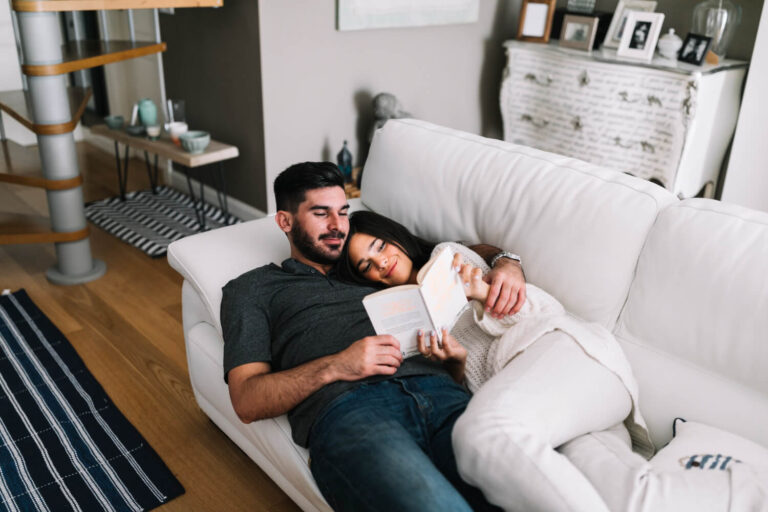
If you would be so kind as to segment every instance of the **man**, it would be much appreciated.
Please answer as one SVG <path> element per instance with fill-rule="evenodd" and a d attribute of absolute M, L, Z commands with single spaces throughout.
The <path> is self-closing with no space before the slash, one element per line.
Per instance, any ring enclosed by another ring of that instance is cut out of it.
<path fill-rule="evenodd" d="M 451 428 L 470 398 L 465 389 L 454 383 L 440 364 L 419 356 L 403 360 L 395 337 L 376 335 L 362 305 L 362 298 L 374 289 L 335 280 L 332 264 L 339 258 L 348 231 L 347 204 L 341 175 L 333 163 L 307 163 L 293 165 L 279 175 L 274 184 L 277 207 L 276 222 L 290 242 L 291 256 L 279 266 L 272 264 L 249 271 L 224 286 L 221 313 L 224 341 L 224 370 L 234 410 L 244 423 L 287 413 L 295 443 L 309 448 L 312 474 L 330 505 L 337 510 L 490 510 L 480 492 L 464 483 L 458 475 L 451 445 Z M 491 275 L 494 315 L 515 313 L 525 300 L 525 282 L 518 262 L 502 257 Z M 498 249 L 481 246 L 488 257 L 499 253 Z"/>

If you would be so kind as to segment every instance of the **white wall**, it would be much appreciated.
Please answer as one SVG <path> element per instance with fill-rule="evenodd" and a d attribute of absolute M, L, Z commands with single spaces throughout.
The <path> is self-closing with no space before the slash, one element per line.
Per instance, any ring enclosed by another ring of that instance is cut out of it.
<path fill-rule="evenodd" d="M 0 1 L 0 91 L 18 90 L 22 88 L 22 81 L 18 55 L 15 43 L 10 7 L 10 3 L 6 1 Z M 35 135 L 3 111 L 2 120 L 7 138 L 22 145 L 28 145 L 37 143 Z"/>
<path fill-rule="evenodd" d="M 262 85 L 263 90 L 266 174 L 269 212 L 275 211 L 271 188 L 275 176 L 289 165 L 301 161 L 325 158 L 334 161 L 344 139 L 349 140 L 355 163 L 359 164 L 359 135 L 368 130 L 365 116 L 370 107 L 370 98 L 381 91 L 392 92 L 415 117 L 462 130 L 494 136 L 483 117 L 484 103 L 498 106 L 498 90 L 503 64 L 501 41 L 514 35 L 520 0 L 481 0 L 479 22 L 471 24 L 340 32 L 335 29 L 336 4 L 334 0 L 259 1 Z M 486 64 L 489 53 L 496 58 L 491 67 Z M 505 24 L 506 13 L 513 13 L 513 20 Z M 497 40 L 490 42 L 493 33 Z"/>
<path fill-rule="evenodd" d="M 104 66 L 110 113 L 114 115 L 123 115 L 129 123 L 133 104 L 143 98 L 151 98 L 158 107 L 158 118 L 160 123 L 164 122 L 162 107 L 161 76 L 159 72 L 157 54 L 111 64 Z M 107 11 L 106 15 L 109 35 L 109 39 L 130 39 L 130 35 L 127 11 Z M 153 10 L 134 10 L 134 19 L 135 35 L 137 40 L 150 41 L 155 41 L 155 34 L 153 26 Z"/>
<path fill-rule="evenodd" d="M 723 189 L 722 200 L 761 210 L 768 211 L 768 150 L 765 145 L 768 140 L 768 103 L 765 96 L 768 89 L 768 9 L 763 9 L 748 75 L 743 100 Z"/>

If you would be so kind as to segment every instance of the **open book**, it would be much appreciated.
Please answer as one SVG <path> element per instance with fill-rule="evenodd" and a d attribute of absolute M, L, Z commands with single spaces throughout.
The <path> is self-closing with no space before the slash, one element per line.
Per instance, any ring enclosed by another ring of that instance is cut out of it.
<path fill-rule="evenodd" d="M 417 284 L 400 285 L 367 295 L 362 301 L 377 334 L 389 334 L 398 339 L 404 358 L 418 354 L 418 330 L 423 329 L 426 335 L 434 330 L 440 340 L 442 327 L 450 330 L 462 310 L 468 304 L 460 276 L 452 269 L 453 253 L 449 248 L 445 248 L 423 266 L 417 274 Z M 428 336 L 425 341 L 429 344 Z"/>

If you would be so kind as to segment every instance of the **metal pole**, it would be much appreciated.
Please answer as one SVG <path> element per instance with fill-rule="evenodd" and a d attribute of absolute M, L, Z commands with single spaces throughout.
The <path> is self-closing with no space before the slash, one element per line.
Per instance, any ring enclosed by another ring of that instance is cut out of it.
<path fill-rule="evenodd" d="M 15 12 L 12 7 L 11 1 L 9 0 L 9 4 L 14 34 L 14 38 L 20 67 L 24 64 L 20 36 L 20 31 L 17 16 Z M 28 87 L 26 76 L 21 72 L 22 82 L 22 86 L 25 91 L 29 88 Z"/>
<path fill-rule="evenodd" d="M 128 11 L 128 18 L 129 26 L 130 38 L 131 42 L 135 42 L 135 26 L 134 21 L 133 12 L 130 8 Z"/>
<path fill-rule="evenodd" d="M 107 22 L 106 12 L 103 9 L 99 11 L 99 18 L 101 22 L 101 39 L 105 41 L 109 41 L 109 30 Z"/>
<path fill-rule="evenodd" d="M 168 112 L 167 97 L 164 75 L 164 71 L 163 56 L 162 52 L 157 52 L 157 61 L 162 110 L 165 114 L 165 121 L 170 122 L 171 112 Z M 153 22 L 155 34 L 155 42 L 158 43 L 162 42 L 161 37 L 161 32 L 159 18 L 159 11 L 156 7 L 153 11 Z M 165 183 L 171 183 L 172 179 L 172 163 L 170 159 L 166 159 L 165 169 L 163 177 Z"/>
<path fill-rule="evenodd" d="M 19 12 L 18 18 L 23 55 L 25 64 L 43 64 L 60 63 L 63 59 L 60 41 L 60 29 L 58 13 L 38 12 L 31 13 Z M 76 284 L 94 280 L 104 274 L 106 267 L 104 263 L 92 258 L 89 237 L 78 241 L 54 243 L 58 262 L 46 272 L 48 279 L 57 284 Z M 28 80 L 33 122 L 37 124 L 56 124 L 71 121 L 71 115 L 67 91 L 66 75 L 50 76 L 29 76 Z M 43 176 L 48 179 L 57 180 L 78 177 L 79 171 L 73 133 L 37 136 Z M 86 227 L 81 186 L 70 189 L 46 191 L 52 229 L 56 232 L 72 232 Z"/>

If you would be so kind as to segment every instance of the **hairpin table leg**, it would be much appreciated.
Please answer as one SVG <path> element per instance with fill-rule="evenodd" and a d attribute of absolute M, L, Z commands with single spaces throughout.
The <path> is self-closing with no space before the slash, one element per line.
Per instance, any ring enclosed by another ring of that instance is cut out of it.
<path fill-rule="evenodd" d="M 157 187 L 158 165 L 158 155 L 154 153 L 154 163 L 153 168 L 150 164 L 148 152 L 145 149 L 144 153 L 148 176 L 151 186 L 151 190 L 153 194 L 157 194 Z"/>
<path fill-rule="evenodd" d="M 205 221 L 205 217 L 203 209 L 204 205 L 203 186 L 202 181 L 200 182 L 201 196 L 199 202 L 195 195 L 190 176 L 190 169 L 184 165 L 180 165 L 185 175 L 189 191 L 190 196 L 193 202 L 193 207 L 195 210 L 201 232 L 205 230 L 206 226 Z"/>
<path fill-rule="evenodd" d="M 120 193 L 120 197 L 123 202 L 126 198 L 125 196 L 127 181 L 129 157 L 129 151 L 130 147 L 126 144 L 124 162 L 121 166 L 121 162 L 118 142 L 114 141 L 118 180 L 118 184 Z"/>

